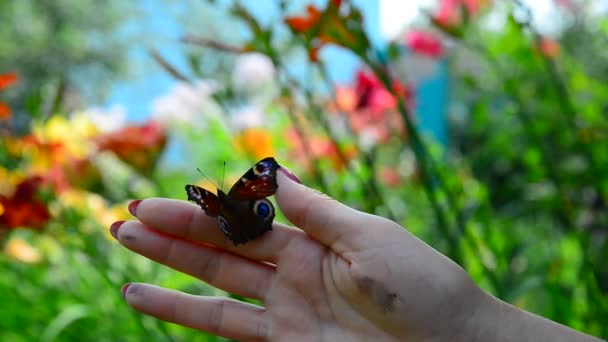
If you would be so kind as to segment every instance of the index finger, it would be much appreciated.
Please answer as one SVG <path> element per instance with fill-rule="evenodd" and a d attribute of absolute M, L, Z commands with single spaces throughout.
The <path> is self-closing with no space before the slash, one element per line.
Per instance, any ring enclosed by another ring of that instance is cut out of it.
<path fill-rule="evenodd" d="M 372 247 L 376 245 L 386 243 L 386 232 L 400 226 L 394 222 L 380 217 L 361 212 L 335 200 L 328 196 L 301 184 L 288 175 L 291 171 L 286 171 L 281 166 L 281 172 L 277 173 L 278 188 L 275 196 L 280 209 L 291 222 L 315 239 L 340 254 L 356 251 Z"/>
<path fill-rule="evenodd" d="M 185 201 L 161 198 L 150 198 L 141 201 L 133 211 L 138 220 L 147 226 L 157 231 L 188 240 L 210 244 L 220 248 L 251 259 L 275 263 L 278 256 L 292 239 L 305 237 L 303 232 L 279 223 L 274 223 L 272 231 L 268 232 L 259 238 L 244 245 L 235 246 L 221 231 L 215 218 L 207 216 L 199 206 Z"/>

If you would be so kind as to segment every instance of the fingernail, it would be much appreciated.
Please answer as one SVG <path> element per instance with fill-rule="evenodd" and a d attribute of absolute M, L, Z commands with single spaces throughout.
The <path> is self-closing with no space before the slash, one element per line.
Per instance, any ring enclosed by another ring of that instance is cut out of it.
<path fill-rule="evenodd" d="M 110 228 L 110 233 L 116 240 L 117 238 L 117 234 L 118 230 L 120 227 L 125 221 L 117 221 L 113 223 Z"/>
<path fill-rule="evenodd" d="M 126 298 L 126 294 L 127 290 L 132 284 L 133 283 L 127 283 L 123 285 L 121 289 L 121 295 L 123 298 L 124 299 Z"/>
<path fill-rule="evenodd" d="M 301 180 L 290 170 L 284 166 L 281 166 L 280 169 L 283 173 L 286 176 L 292 180 L 300 184 L 302 184 Z"/>
<path fill-rule="evenodd" d="M 129 213 L 134 216 L 137 217 L 136 212 L 136 210 L 138 206 L 142 200 L 135 200 L 130 203 L 129 202 L 128 209 Z"/>

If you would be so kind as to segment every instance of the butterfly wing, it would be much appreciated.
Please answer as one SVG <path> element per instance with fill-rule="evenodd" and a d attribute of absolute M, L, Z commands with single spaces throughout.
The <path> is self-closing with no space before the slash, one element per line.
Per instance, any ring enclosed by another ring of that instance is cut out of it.
<path fill-rule="evenodd" d="M 273 195 L 278 187 L 276 180 L 276 173 L 279 167 L 279 165 L 274 158 L 269 157 L 259 161 L 242 176 L 233 186 L 228 193 L 228 197 L 239 200 L 254 200 L 264 198 Z"/>
<path fill-rule="evenodd" d="M 219 198 L 214 194 L 203 188 L 193 185 L 186 185 L 185 189 L 186 189 L 188 200 L 192 201 L 199 205 L 205 212 L 209 216 L 216 217 L 221 214 L 221 207 Z"/>
<path fill-rule="evenodd" d="M 254 200 L 239 200 L 226 196 L 219 192 L 220 200 L 222 204 L 222 214 L 218 218 L 218 223 L 226 235 L 235 245 L 242 244 L 255 239 L 272 229 L 272 223 L 275 216 L 275 209 L 271 202 L 265 198 Z"/>

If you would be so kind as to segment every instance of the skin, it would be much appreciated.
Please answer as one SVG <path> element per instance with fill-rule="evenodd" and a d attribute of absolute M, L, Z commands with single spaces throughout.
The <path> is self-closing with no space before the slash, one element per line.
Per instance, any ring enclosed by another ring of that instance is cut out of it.
<path fill-rule="evenodd" d="M 274 222 L 273 230 L 254 241 L 235 247 L 219 230 L 215 219 L 206 216 L 199 206 L 183 201 L 156 198 L 143 200 L 133 211 L 137 219 L 123 223 L 115 233 L 118 241 L 133 251 L 228 292 L 260 300 L 264 306 L 257 306 L 222 297 L 196 296 L 143 283 L 133 283 L 123 288 L 125 301 L 136 310 L 161 319 L 229 338 L 245 341 L 579 341 L 595 341 L 599 340 L 515 308 L 486 294 L 477 287 L 462 268 L 409 233 L 404 228 L 389 220 L 357 211 L 292 180 L 283 168 L 276 174 L 279 187 L 275 196 L 280 209 L 294 226 Z"/>

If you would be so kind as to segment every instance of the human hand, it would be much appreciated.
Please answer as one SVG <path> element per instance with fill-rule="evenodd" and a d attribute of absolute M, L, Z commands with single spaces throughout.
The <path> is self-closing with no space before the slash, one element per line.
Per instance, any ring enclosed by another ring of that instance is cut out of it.
<path fill-rule="evenodd" d="M 261 301 L 264 306 L 260 307 L 228 298 L 197 296 L 141 283 L 132 283 L 122 289 L 125 300 L 136 310 L 155 317 L 229 338 L 247 341 L 269 340 L 278 341 L 382 341 L 474 341 L 486 316 L 494 315 L 494 302 L 474 284 L 464 270 L 392 221 L 354 210 L 290 179 L 289 172 L 283 168 L 277 173 L 278 189 L 275 195 L 279 208 L 296 227 L 274 222 L 273 230 L 256 240 L 235 248 L 217 226 L 216 220 L 207 216 L 198 206 L 187 202 L 165 199 L 147 199 L 129 206 L 137 220 L 114 224 L 111 231 L 119 242 L 131 250 L 182 272 L 189 274 L 225 291 Z"/>

